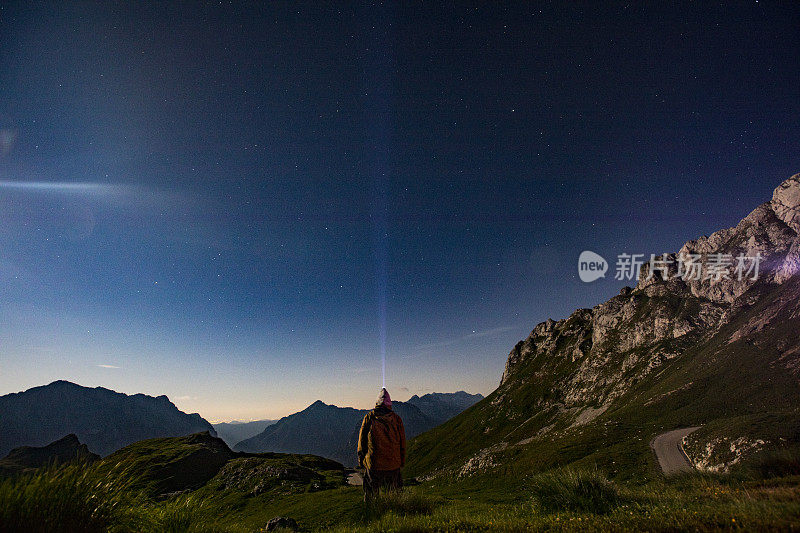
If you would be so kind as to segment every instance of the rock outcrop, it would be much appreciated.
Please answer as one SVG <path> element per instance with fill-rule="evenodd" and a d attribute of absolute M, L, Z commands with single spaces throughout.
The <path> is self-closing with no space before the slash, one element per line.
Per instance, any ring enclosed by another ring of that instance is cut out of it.
<path fill-rule="evenodd" d="M 800 174 L 796 174 L 785 181 L 775 189 L 772 200 L 770 204 L 777 217 L 793 230 L 796 234 L 800 234 Z"/>
<path fill-rule="evenodd" d="M 280 530 L 289 531 L 298 531 L 298 525 L 296 521 L 292 518 L 288 517 L 275 517 L 268 521 L 266 528 L 267 531 L 276 531 Z"/>

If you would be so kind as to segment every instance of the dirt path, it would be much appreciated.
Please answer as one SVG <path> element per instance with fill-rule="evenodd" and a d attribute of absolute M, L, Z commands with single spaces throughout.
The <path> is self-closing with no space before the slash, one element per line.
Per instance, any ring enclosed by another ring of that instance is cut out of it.
<path fill-rule="evenodd" d="M 652 440 L 650 444 L 658 460 L 660 466 L 665 475 L 675 474 L 675 473 L 692 471 L 693 467 L 682 447 L 682 439 L 700 427 L 690 427 L 673 430 L 659 435 Z"/>

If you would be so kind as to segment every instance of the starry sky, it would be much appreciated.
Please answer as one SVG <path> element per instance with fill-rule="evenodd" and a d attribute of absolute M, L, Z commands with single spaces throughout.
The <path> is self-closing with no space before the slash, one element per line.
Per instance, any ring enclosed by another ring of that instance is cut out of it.
<path fill-rule="evenodd" d="M 592 3 L 414 5 L 330 3 L 3 2 L 0 14 L 0 395 L 61 379 L 131 393 L 166 394 L 182 409 L 216 420 L 278 418 L 320 399 L 337 405 L 370 406 L 383 380 L 396 399 L 433 391 L 491 392 L 498 384 L 508 351 L 539 322 L 603 302 L 626 284 L 608 277 L 587 285 L 577 278 L 577 256 L 590 249 L 613 261 L 616 254 L 674 252 L 686 241 L 736 223 L 800 167 L 800 5 L 751 1 L 744 3 Z"/>

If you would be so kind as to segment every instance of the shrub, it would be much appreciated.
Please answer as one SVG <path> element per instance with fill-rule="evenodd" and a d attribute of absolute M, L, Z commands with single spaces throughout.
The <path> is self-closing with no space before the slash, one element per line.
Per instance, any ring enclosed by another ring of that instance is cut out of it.
<path fill-rule="evenodd" d="M 531 481 L 531 488 L 534 501 L 543 510 L 547 512 L 569 511 L 602 514 L 608 513 L 621 503 L 620 493 L 616 485 L 596 470 L 589 471 L 568 469 L 559 469 L 534 476 Z"/>

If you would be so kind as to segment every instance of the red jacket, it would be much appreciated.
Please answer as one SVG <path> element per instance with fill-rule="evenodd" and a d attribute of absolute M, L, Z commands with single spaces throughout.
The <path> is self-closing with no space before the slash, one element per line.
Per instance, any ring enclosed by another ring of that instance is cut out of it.
<path fill-rule="evenodd" d="M 404 426 L 401 418 L 387 407 L 381 406 L 372 410 L 364 417 L 359 435 L 358 450 L 359 464 L 370 470 L 378 470 L 382 471 L 395 470 L 403 467 L 405 463 L 405 455 L 406 447 Z"/>

